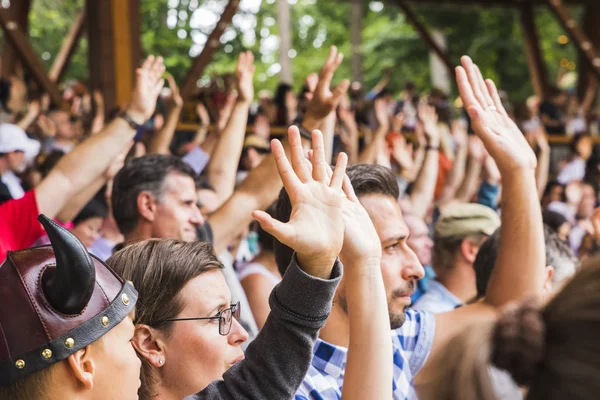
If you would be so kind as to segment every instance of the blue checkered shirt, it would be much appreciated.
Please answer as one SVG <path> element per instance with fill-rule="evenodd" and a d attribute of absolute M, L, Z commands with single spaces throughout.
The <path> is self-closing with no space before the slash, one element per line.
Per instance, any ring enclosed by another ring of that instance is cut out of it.
<path fill-rule="evenodd" d="M 412 379 L 425 363 L 433 342 L 435 327 L 435 320 L 433 314 L 407 309 L 406 314 L 406 320 L 401 328 L 392 331 L 394 369 L 393 370 L 393 400 L 413 400 L 417 398 Z M 328 400 L 341 399 L 342 389 L 346 364 L 347 348 L 334 345 L 318 339 L 313 350 L 313 359 L 308 372 L 296 394 L 295 400 Z"/>

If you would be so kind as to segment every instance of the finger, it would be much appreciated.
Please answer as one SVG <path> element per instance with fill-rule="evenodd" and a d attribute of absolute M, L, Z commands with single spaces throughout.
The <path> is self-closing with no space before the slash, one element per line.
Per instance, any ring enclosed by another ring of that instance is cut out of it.
<path fill-rule="evenodd" d="M 288 224 L 285 224 L 273 218 L 266 212 L 257 210 L 252 213 L 253 218 L 260 224 L 261 228 L 274 237 L 280 242 L 288 246 L 288 247 L 292 247 L 293 243 L 294 233 L 293 227 Z"/>
<path fill-rule="evenodd" d="M 165 80 L 163 79 L 162 79 L 158 81 L 154 88 L 154 96 L 156 97 L 159 95 L 165 84 Z"/>
<path fill-rule="evenodd" d="M 343 184 L 344 176 L 346 176 L 345 170 L 346 170 L 348 159 L 347 155 L 343 152 L 340 152 L 337 159 L 336 165 L 331 178 L 330 187 L 334 189 L 341 189 Z"/>
<path fill-rule="evenodd" d="M 337 105 L 341 100 L 343 96 L 345 96 L 350 86 L 350 81 L 346 79 L 341 82 L 336 87 L 333 93 L 333 103 Z"/>
<path fill-rule="evenodd" d="M 342 187 L 343 191 L 347 198 L 354 202 L 358 203 L 359 201 L 356 195 L 351 182 L 350 179 L 346 173 L 344 173 Z"/>
<path fill-rule="evenodd" d="M 488 88 L 482 75 L 480 68 L 476 65 L 474 65 L 478 78 L 477 82 L 478 82 L 479 87 L 483 94 L 486 102 L 486 105 L 489 109 L 489 107 L 494 106 L 494 101 L 493 101 Z"/>
<path fill-rule="evenodd" d="M 167 80 L 169 87 L 170 88 L 172 92 L 176 92 L 177 90 L 178 89 L 173 76 L 171 75 L 173 74 L 167 74 Z"/>
<path fill-rule="evenodd" d="M 490 79 L 487 79 L 485 82 L 487 86 L 487 88 L 493 100 L 493 104 L 499 112 L 505 116 L 509 116 L 508 115 L 504 107 L 494 82 Z"/>
<path fill-rule="evenodd" d="M 151 66 L 155 59 L 156 58 L 152 55 L 149 55 L 145 60 L 141 66 L 140 68 L 143 69 L 147 69 Z"/>
<path fill-rule="evenodd" d="M 319 74 L 319 81 L 317 85 L 317 90 L 328 87 L 332 79 L 334 73 L 337 68 L 335 64 L 337 56 L 337 46 L 331 46 L 329 54 Z"/>
<path fill-rule="evenodd" d="M 305 158 L 300 135 L 298 128 L 295 126 L 291 126 L 288 130 L 288 139 L 290 146 L 290 151 L 291 159 L 293 170 L 300 181 L 304 183 L 310 180 L 311 176 L 306 167 L 305 162 Z"/>
<path fill-rule="evenodd" d="M 486 102 L 480 87 L 478 83 L 479 78 L 475 69 L 474 63 L 472 62 L 471 58 L 467 56 L 463 56 L 461 59 L 462 64 L 466 71 L 469 83 L 477 100 L 481 108 L 486 108 Z"/>
<path fill-rule="evenodd" d="M 465 110 L 468 110 L 472 106 L 481 109 L 481 106 L 475 97 L 473 90 L 469 82 L 466 71 L 463 67 L 460 66 L 456 68 L 456 78 L 460 96 L 464 104 Z"/>
<path fill-rule="evenodd" d="M 280 141 L 275 138 L 271 143 L 271 149 L 273 156 L 275 160 L 277 169 L 284 186 L 288 192 L 288 193 L 292 193 L 293 189 L 301 185 L 301 182 L 295 173 L 290 164 Z"/>
<path fill-rule="evenodd" d="M 323 137 L 322 133 L 318 130 L 314 130 L 312 133 L 312 162 L 313 168 L 312 175 L 314 180 L 322 183 L 326 183 L 327 176 L 326 169 L 326 163 L 325 159 Z"/>

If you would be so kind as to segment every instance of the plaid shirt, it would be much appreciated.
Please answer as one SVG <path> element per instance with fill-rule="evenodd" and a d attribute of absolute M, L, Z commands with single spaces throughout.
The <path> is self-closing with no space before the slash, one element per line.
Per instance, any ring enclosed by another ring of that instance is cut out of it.
<path fill-rule="evenodd" d="M 412 379 L 424 364 L 432 345 L 435 327 L 435 320 L 433 314 L 407 309 L 406 314 L 406 320 L 402 327 L 391 332 L 394 352 L 393 357 L 394 366 L 393 371 L 393 400 L 412 400 L 417 398 Z M 347 348 L 333 345 L 318 339 L 313 350 L 313 359 L 307 375 L 296 393 L 295 400 L 332 400 L 341 398 L 347 354 Z"/>

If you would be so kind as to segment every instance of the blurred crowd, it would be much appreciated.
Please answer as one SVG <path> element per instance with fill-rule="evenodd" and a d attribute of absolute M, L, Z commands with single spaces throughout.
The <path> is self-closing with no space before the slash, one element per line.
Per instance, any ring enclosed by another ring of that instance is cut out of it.
<path fill-rule="evenodd" d="M 140 397 L 145 398 L 241 398 L 333 399 L 337 398 L 452 399 L 555 399 L 570 393 L 574 399 L 594 399 L 596 376 L 584 374 L 598 347 L 552 320 L 569 314 L 558 303 L 569 295 L 580 301 L 562 302 L 583 311 L 562 323 L 593 331 L 599 320 L 582 312 L 596 305 L 590 293 L 599 285 L 598 266 L 580 267 L 600 249 L 600 147 L 593 142 L 599 119 L 592 110 L 597 88 L 590 89 L 583 100 L 552 87 L 545 99 L 530 98 L 525 105 L 513 105 L 466 57 L 456 73 L 460 96 L 456 101 L 438 89 L 425 93 L 408 80 L 400 91 L 390 88 L 391 70 L 372 88 L 345 79 L 333 87 L 333 76 L 342 59 L 333 47 L 320 72 L 309 74 L 301 86 L 282 82 L 274 92 L 254 90 L 254 55 L 241 52 L 235 72 L 214 78 L 191 102 L 184 101 L 173 77 L 165 73 L 161 58 L 149 57 L 140 68 L 130 104 L 107 111 L 101 94 L 76 81 L 64 84 L 62 105 L 51 105 L 47 95 L 32 99 L 25 82 L 15 77 L 0 82 L 0 279 L 12 264 L 17 271 L 29 267 L 19 251 L 39 245 L 58 253 L 74 246 L 64 237 L 77 237 L 98 271 L 109 267 L 138 290 L 133 347 L 142 361 Z M 569 155 L 553 166 L 548 135 L 568 136 Z M 0 382 L 0 395 L 26 396 L 14 377 Z M 0 332 L 17 329 L 8 324 L 10 311 L 0 305 Z M 0 357 L 10 369 L 15 362 L 11 355 L 14 337 Z M 549 395 L 549 376 L 556 380 L 559 396 Z M 195 123 L 195 132 L 180 130 L 182 120 Z M 562 360 L 572 368 L 553 368 L 554 357 Z M 0 303 L 8 297 L 6 285 L 0 287 Z M 54 312 L 66 313 L 49 298 Z M 131 386 L 122 375 L 119 388 Z M 202 325 L 198 320 L 212 320 L 215 325 Z M 44 213 L 43 228 L 35 219 Z M 33 290 L 49 290 L 45 282 Z M 568 385 L 569 373 L 579 375 Z M 74 372 L 74 381 L 85 382 Z"/>

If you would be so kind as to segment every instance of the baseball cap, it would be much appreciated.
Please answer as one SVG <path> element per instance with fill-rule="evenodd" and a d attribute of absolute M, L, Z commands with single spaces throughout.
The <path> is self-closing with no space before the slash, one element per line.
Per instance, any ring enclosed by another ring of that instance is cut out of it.
<path fill-rule="evenodd" d="M 249 135 L 245 138 L 243 147 L 246 148 L 254 148 L 260 150 L 266 151 L 270 151 L 270 146 L 268 140 L 265 139 L 257 135 Z"/>
<path fill-rule="evenodd" d="M 490 208 L 479 204 L 471 203 L 455 203 L 446 207 L 435 226 L 435 238 L 444 239 L 454 238 L 455 239 L 460 239 L 473 234 L 484 234 L 489 236 L 495 232 L 500 226 L 500 219 L 497 213 Z"/>
<path fill-rule="evenodd" d="M 10 153 L 16 151 L 23 151 L 25 154 L 25 159 L 29 161 L 36 157 L 40 150 L 40 143 L 36 140 L 29 138 L 23 129 L 16 125 L 7 123 L 2 123 L 0 126 L 0 154 Z"/>

